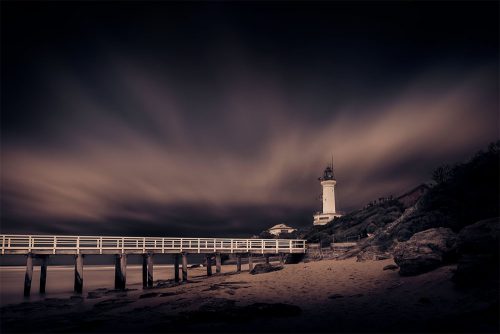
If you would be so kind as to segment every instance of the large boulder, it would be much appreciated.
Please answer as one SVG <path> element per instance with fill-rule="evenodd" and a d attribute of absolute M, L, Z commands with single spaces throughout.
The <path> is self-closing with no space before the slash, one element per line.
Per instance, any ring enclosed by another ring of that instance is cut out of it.
<path fill-rule="evenodd" d="M 420 232 L 414 234 L 408 241 L 397 244 L 394 250 L 394 259 L 396 263 L 400 268 L 400 275 L 407 276 L 416 275 L 430 271 L 452 260 L 456 259 L 456 246 L 457 236 L 450 228 L 433 228 Z"/>
<path fill-rule="evenodd" d="M 499 263 L 500 257 L 499 253 L 500 227 L 500 218 L 493 218 L 495 219 L 484 220 L 468 226 L 464 228 L 459 232 L 457 244 L 457 248 L 459 256 L 458 266 L 453 279 L 456 283 L 462 286 L 477 286 L 478 282 L 498 284 L 499 278 Z"/>
<path fill-rule="evenodd" d="M 257 264 L 250 272 L 251 275 L 266 273 L 276 271 L 283 269 L 283 267 L 281 266 L 274 266 L 270 264 L 264 263 L 262 264 Z"/>

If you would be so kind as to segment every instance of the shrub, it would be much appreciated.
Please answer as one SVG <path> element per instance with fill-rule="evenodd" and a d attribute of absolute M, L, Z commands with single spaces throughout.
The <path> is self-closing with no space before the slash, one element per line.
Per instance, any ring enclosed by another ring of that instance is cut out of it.
<path fill-rule="evenodd" d="M 378 228 L 375 224 L 371 223 L 366 227 L 366 229 L 367 233 L 371 233 L 376 232 L 374 231 Z"/>
<path fill-rule="evenodd" d="M 276 238 L 276 236 L 270 233 L 266 230 L 267 231 L 264 231 L 259 234 L 259 238 L 262 239 L 271 239 Z"/>

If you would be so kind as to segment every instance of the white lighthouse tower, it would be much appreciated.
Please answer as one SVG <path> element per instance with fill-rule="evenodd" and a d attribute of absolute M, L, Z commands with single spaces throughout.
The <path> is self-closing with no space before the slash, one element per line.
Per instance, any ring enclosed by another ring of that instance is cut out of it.
<path fill-rule="evenodd" d="M 321 182 L 323 192 L 322 193 L 322 212 L 319 212 L 313 215 L 313 225 L 324 225 L 331 221 L 336 217 L 340 217 L 342 215 L 336 212 L 335 195 L 335 190 L 336 182 L 333 170 L 333 161 L 332 165 L 325 168 L 324 173 L 322 177 L 318 178 Z"/>

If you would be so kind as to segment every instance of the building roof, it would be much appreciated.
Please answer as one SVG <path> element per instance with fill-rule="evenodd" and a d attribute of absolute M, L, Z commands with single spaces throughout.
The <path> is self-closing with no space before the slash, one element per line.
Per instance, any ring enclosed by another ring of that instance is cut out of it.
<path fill-rule="evenodd" d="M 284 224 L 278 224 L 274 226 L 269 229 L 269 230 L 276 229 L 295 229 L 291 227 Z"/>

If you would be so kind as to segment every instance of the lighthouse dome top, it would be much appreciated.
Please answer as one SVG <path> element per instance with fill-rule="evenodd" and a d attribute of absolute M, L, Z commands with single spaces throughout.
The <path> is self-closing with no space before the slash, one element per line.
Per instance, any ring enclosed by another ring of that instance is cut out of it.
<path fill-rule="evenodd" d="M 319 178 L 320 181 L 333 180 L 335 180 L 335 178 L 334 174 L 333 169 L 331 166 L 327 166 L 324 171 L 323 176 Z"/>

